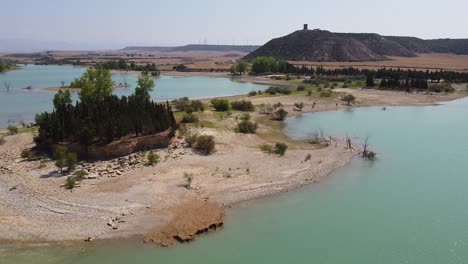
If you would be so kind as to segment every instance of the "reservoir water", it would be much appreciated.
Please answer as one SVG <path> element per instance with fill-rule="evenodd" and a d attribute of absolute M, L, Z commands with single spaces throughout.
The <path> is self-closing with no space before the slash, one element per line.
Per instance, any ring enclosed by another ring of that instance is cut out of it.
<path fill-rule="evenodd" d="M 114 263 L 204 263 L 282 263 L 358 264 L 367 263 L 394 264 L 398 263 L 451 264 L 468 263 L 468 98 L 437 106 L 417 107 L 388 107 L 385 112 L 379 107 L 374 107 L 316 113 L 290 118 L 286 122 L 285 132 L 294 138 L 302 139 L 321 128 L 328 135 L 352 137 L 356 145 L 361 137 L 370 136 L 371 149 L 378 153 L 378 160 L 371 162 L 357 158 L 350 164 L 336 171 L 325 182 L 304 188 L 298 191 L 237 206 L 228 212 L 225 230 L 202 236 L 195 242 L 168 249 L 136 243 L 131 246 L 90 245 L 12 248 L 6 246 L 0 247 L 0 263 Z"/>
<path fill-rule="evenodd" d="M 5 127 L 9 124 L 15 124 L 21 121 L 29 122 L 33 120 L 35 115 L 40 112 L 52 110 L 52 99 L 55 92 L 47 91 L 43 88 L 56 87 L 60 87 L 63 81 L 68 86 L 73 79 L 82 75 L 87 68 L 68 66 L 53 66 L 27 65 L 19 70 L 11 71 L 0 75 L 0 128 Z M 156 86 L 151 95 L 153 100 L 160 101 L 172 100 L 183 97 L 188 97 L 191 99 L 197 99 L 214 97 L 246 94 L 251 91 L 256 90 L 264 90 L 267 86 L 250 83 L 243 83 L 235 81 L 229 78 L 215 77 L 178 77 L 162 76 L 155 79 Z M 112 74 L 113 81 L 117 84 L 128 83 L 128 88 L 115 89 L 114 93 L 118 95 L 129 95 L 134 92 L 137 82 L 138 74 Z M 8 93 L 4 84 L 5 82 L 10 83 L 10 90 Z M 23 89 L 30 86 L 33 89 Z"/>

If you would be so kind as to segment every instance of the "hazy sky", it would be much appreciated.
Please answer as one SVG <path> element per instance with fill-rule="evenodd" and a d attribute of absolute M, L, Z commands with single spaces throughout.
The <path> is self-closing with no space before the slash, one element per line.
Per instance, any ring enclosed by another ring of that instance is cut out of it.
<path fill-rule="evenodd" d="M 468 0 L 393 0 L 389 1 L 369 0 L 259 0 L 196 0 L 192 1 L 174 0 L 0 0 L 0 7 L 2 19 L 0 30 L 0 39 L 25 39 L 46 42 L 56 42 L 71 43 L 75 45 L 116 48 L 126 45 L 179 45 L 193 43 L 202 43 L 206 40 L 210 44 L 262 44 L 274 37 L 279 37 L 301 28 L 303 23 L 308 23 L 310 29 L 319 28 L 337 32 L 373 32 L 385 35 L 408 35 L 426 38 L 468 38 Z"/>

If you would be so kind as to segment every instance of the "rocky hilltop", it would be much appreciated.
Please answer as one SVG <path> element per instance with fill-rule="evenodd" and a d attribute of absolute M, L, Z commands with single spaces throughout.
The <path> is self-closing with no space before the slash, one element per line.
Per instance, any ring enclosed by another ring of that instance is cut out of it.
<path fill-rule="evenodd" d="M 373 33 L 334 33 L 329 31 L 316 29 L 311 31 L 306 28 L 304 30 L 300 30 L 286 36 L 274 39 L 247 55 L 244 59 L 251 60 L 258 56 L 272 56 L 280 59 L 302 61 L 322 61 L 326 62 L 343 61 L 349 61 L 353 62 L 364 61 L 374 61 L 385 60 L 388 56 L 411 57 L 417 56 L 416 53 L 426 53 L 430 52 L 445 53 L 468 54 L 468 40 L 460 39 L 456 40 L 452 39 L 426 40 L 410 37 L 388 37 Z"/>

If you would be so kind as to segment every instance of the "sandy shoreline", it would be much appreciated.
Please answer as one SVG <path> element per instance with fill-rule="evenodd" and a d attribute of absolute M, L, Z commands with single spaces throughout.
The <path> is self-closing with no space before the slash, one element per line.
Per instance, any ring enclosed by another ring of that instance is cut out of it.
<path fill-rule="evenodd" d="M 198 133 L 214 135 L 218 144 L 216 153 L 210 156 L 200 156 L 184 146 L 182 140 L 178 140 L 168 149 L 157 151 L 163 161 L 155 167 L 138 166 L 115 177 L 104 174 L 96 179 L 85 180 L 72 193 L 61 186 L 67 178 L 54 173 L 55 169 L 52 162 L 39 170 L 39 161 L 25 162 L 19 156 L 22 149 L 33 145 L 30 133 L 6 137 L 7 143 L 0 148 L 0 199 L 5 202 L 0 205 L 0 241 L 19 242 L 81 241 L 87 238 L 102 239 L 126 238 L 156 233 L 170 225 L 180 209 L 198 201 L 217 205 L 221 213 L 225 208 L 241 202 L 278 194 L 322 181 L 336 169 L 347 165 L 358 152 L 357 148 L 351 152 L 344 148 L 344 142 L 336 138 L 328 148 L 319 148 L 314 145 L 289 139 L 282 133 L 276 122 L 266 121 L 263 115 L 256 113 L 252 117 L 259 122 L 259 128 L 256 135 L 234 134 L 235 117 L 215 120 L 215 113 L 206 110 L 203 119 L 215 123 L 215 127 L 196 128 Z M 357 101 L 353 107 L 376 106 L 409 106 L 432 105 L 438 102 L 454 100 L 467 95 L 461 92 L 446 95 L 410 94 L 399 92 L 351 89 L 336 89 L 336 91 L 355 94 Z M 291 116 L 309 112 L 329 111 L 348 107 L 338 100 L 319 99 L 298 95 L 271 97 L 260 97 L 234 96 L 229 99 L 249 98 L 255 105 L 282 103 Z M 277 157 L 261 152 L 257 146 L 266 143 L 287 142 L 290 148 L 284 157 Z M 194 178 L 191 191 L 184 187 L 184 173 L 192 173 Z M 305 106 L 303 112 L 292 111 L 295 102 L 303 102 Z M 95 166 L 108 167 L 113 161 L 102 161 Z M 308 162 L 303 161 L 308 154 L 312 156 Z"/>

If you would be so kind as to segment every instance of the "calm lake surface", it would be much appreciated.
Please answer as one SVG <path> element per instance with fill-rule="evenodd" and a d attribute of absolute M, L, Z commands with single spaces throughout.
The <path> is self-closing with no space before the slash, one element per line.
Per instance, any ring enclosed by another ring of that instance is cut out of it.
<path fill-rule="evenodd" d="M 323 129 L 327 135 L 342 136 L 350 135 L 356 145 L 359 137 L 370 136 L 371 149 L 377 151 L 379 159 L 373 162 L 366 161 L 356 158 L 350 165 L 338 170 L 323 183 L 304 188 L 298 191 L 241 205 L 229 211 L 224 231 L 202 236 L 195 243 L 183 244 L 169 250 L 137 243 L 132 246 L 117 246 L 81 244 L 77 246 L 59 247 L 2 248 L 0 252 L 0 263 L 78 263 L 82 264 L 127 263 L 237 263 L 296 263 L 349 264 L 378 263 L 386 264 L 405 263 L 443 264 L 468 263 L 468 99 L 463 99 L 439 106 L 419 107 L 387 107 L 386 112 L 377 108 L 365 108 L 310 114 L 288 119 L 285 130 L 291 137 L 302 138 L 319 129 Z"/>
<path fill-rule="evenodd" d="M 52 99 L 55 92 L 47 91 L 43 88 L 56 87 L 60 87 L 62 80 L 67 86 L 75 78 L 80 77 L 86 70 L 86 68 L 69 66 L 50 66 L 28 65 L 19 70 L 8 72 L 0 75 L 0 127 L 5 127 L 9 124 L 16 124 L 22 120 L 28 122 L 33 121 L 35 115 L 40 112 L 52 110 Z M 171 100 L 187 96 L 188 98 L 195 99 L 246 94 L 251 91 L 256 90 L 264 90 L 267 86 L 258 84 L 237 82 L 228 78 L 214 77 L 176 77 L 162 76 L 155 79 L 156 86 L 151 95 L 153 100 L 160 101 Z M 116 84 L 125 83 L 129 84 L 128 88 L 117 89 L 113 92 L 118 95 L 129 95 L 134 92 L 137 82 L 138 74 L 113 74 L 112 77 Z M 11 83 L 10 92 L 6 92 L 4 81 Z M 32 86 L 32 90 L 23 89 L 28 86 Z"/>

